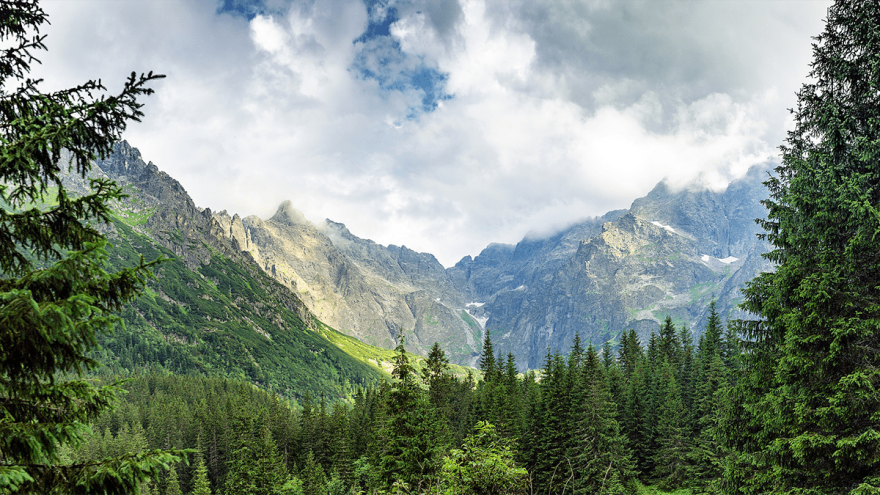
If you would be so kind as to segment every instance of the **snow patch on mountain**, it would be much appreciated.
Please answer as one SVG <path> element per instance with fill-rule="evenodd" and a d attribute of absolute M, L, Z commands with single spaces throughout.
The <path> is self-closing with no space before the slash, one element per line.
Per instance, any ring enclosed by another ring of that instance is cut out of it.
<path fill-rule="evenodd" d="M 670 226 L 659 223 L 661 222 L 655 221 L 651 221 L 652 224 L 662 228 L 672 233 L 675 233 L 675 229 Z"/>

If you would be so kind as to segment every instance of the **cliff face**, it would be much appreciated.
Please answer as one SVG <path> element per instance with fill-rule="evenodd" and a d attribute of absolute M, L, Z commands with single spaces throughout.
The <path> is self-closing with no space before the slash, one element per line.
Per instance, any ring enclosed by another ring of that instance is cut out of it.
<path fill-rule="evenodd" d="M 284 202 L 270 219 L 264 221 L 252 216 L 241 220 L 222 212 L 213 215 L 221 231 L 238 245 L 248 250 L 262 268 L 297 294 L 314 314 L 326 324 L 370 344 L 391 348 L 401 334 L 405 336 L 408 349 L 425 355 L 434 342 L 441 342 L 456 362 L 470 363 L 480 349 L 480 328 L 463 310 L 460 294 L 446 275 L 445 270 L 433 256 L 394 246 L 385 247 L 352 235 L 344 225 L 329 221 L 317 226 L 309 222 L 288 202 Z"/>
<path fill-rule="evenodd" d="M 548 349 L 566 352 L 576 332 L 585 340 L 598 346 L 632 327 L 645 339 L 668 314 L 678 325 L 686 325 L 697 334 L 704 328 L 708 303 L 716 299 L 719 312 L 728 317 L 745 316 L 735 307 L 742 300 L 740 289 L 760 271 L 773 269 L 760 255 L 768 248 L 755 237 L 760 230 L 754 220 L 766 215 L 760 200 L 765 194 L 761 180 L 767 173 L 757 168 L 722 192 L 702 190 L 671 191 L 662 183 L 644 198 L 637 199 L 628 211 L 610 212 L 601 218 L 584 221 L 546 239 L 525 240 L 514 246 L 491 246 L 474 259 L 464 259 L 449 271 L 457 274 L 483 304 L 472 313 L 486 320 L 497 350 L 514 353 L 520 366 L 539 368 Z"/>

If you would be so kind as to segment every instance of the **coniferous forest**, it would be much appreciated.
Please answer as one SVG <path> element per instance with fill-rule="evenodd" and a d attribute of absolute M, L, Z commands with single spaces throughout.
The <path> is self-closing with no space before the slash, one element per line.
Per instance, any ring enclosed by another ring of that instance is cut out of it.
<path fill-rule="evenodd" d="M 157 448 L 194 449 L 189 465 L 182 463 L 146 487 L 143 493 L 198 493 L 196 483 L 212 487 L 212 493 L 576 493 L 640 493 L 645 482 L 666 490 L 688 487 L 695 493 L 718 493 L 731 452 L 725 447 L 724 424 L 737 414 L 728 392 L 736 379 L 741 356 L 739 345 L 712 309 L 709 325 L 694 344 L 691 331 L 667 321 L 646 347 L 639 344 L 635 331 L 628 331 L 616 349 L 584 347 L 577 338 L 564 356 L 558 352 L 548 353 L 543 370 L 519 375 L 512 356 L 493 355 L 491 338 L 487 336 L 481 361 L 482 381 L 450 374 L 444 352 L 435 345 L 423 370 L 416 371 L 402 346 L 397 349 L 393 383 L 358 391 L 350 403 L 306 395 L 297 409 L 278 397 L 242 382 L 162 373 L 140 373 L 124 386 L 129 391 L 119 408 L 100 417 L 80 447 L 64 452 L 73 461 Z"/>
<path fill-rule="evenodd" d="M 244 381 L 202 373 L 176 374 L 158 365 L 126 370 L 102 366 L 98 336 L 109 335 L 133 300 L 144 292 L 162 258 L 111 271 L 107 240 L 99 227 L 114 221 L 110 205 L 125 193 L 109 179 L 91 179 L 91 194 L 69 196 L 62 185 L 61 152 L 70 153 L 70 171 L 85 178 L 96 158 L 106 157 L 129 121 L 142 117 L 140 98 L 151 94 L 150 83 L 164 76 L 132 74 L 118 95 L 93 97 L 107 90 L 99 80 L 59 92 L 44 93 L 28 75 L 36 51 L 45 49 L 39 29 L 48 19 L 35 0 L 0 1 L 0 37 L 8 47 L 0 57 L 0 141 L 0 342 L 0 493 L 265 494 L 556 494 L 679 493 L 880 494 L 880 164 L 880 3 L 865 0 L 837 2 L 829 9 L 825 31 L 815 39 L 809 83 L 802 87 L 779 165 L 768 181 L 767 218 L 760 221 L 776 268 L 747 283 L 743 306 L 754 319 L 723 321 L 711 303 L 706 328 L 690 329 L 668 318 L 644 339 L 631 329 L 597 348 L 576 336 L 568 349 L 548 349 L 542 368 L 521 373 L 512 354 L 495 353 L 491 334 L 484 336 L 478 373 L 453 374 L 441 345 L 434 344 L 423 367 L 415 367 L 401 340 L 396 350 L 390 380 L 354 387 L 349 401 L 286 390 L 286 397 Z"/>

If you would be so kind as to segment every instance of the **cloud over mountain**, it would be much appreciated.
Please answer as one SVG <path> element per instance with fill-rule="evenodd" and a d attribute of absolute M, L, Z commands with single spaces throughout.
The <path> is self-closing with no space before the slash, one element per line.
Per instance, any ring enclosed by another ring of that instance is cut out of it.
<path fill-rule="evenodd" d="M 133 126 L 125 136 L 186 185 L 199 205 L 267 217 L 280 201 L 291 198 L 309 219 L 340 218 L 358 235 L 434 253 L 446 265 L 494 240 L 514 241 L 530 230 L 560 226 L 580 218 L 623 207 L 664 178 L 679 186 L 694 180 L 721 187 L 754 164 L 773 159 L 784 135 L 788 108 L 808 69 L 810 36 L 819 32 L 827 2 L 553 1 L 489 2 L 483 0 L 262 2 L 208 1 L 46 2 L 51 21 L 43 74 L 49 87 L 63 87 L 97 76 L 114 85 L 132 70 L 154 70 L 168 75 L 147 103 L 145 123 Z"/>

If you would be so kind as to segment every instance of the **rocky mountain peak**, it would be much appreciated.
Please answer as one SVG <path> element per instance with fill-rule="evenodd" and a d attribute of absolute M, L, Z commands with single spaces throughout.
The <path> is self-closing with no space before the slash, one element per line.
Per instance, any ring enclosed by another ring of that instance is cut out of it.
<path fill-rule="evenodd" d="M 112 153 L 105 160 L 97 160 L 96 163 L 101 170 L 106 174 L 119 180 L 123 180 L 127 179 L 132 180 L 140 176 L 143 172 L 146 166 L 138 149 L 131 147 L 129 143 L 125 141 L 121 141 L 115 145 Z"/>
<path fill-rule="evenodd" d="M 284 200 L 279 206 L 275 214 L 269 220 L 288 225 L 312 225 L 299 210 L 295 208 L 290 200 Z"/>

